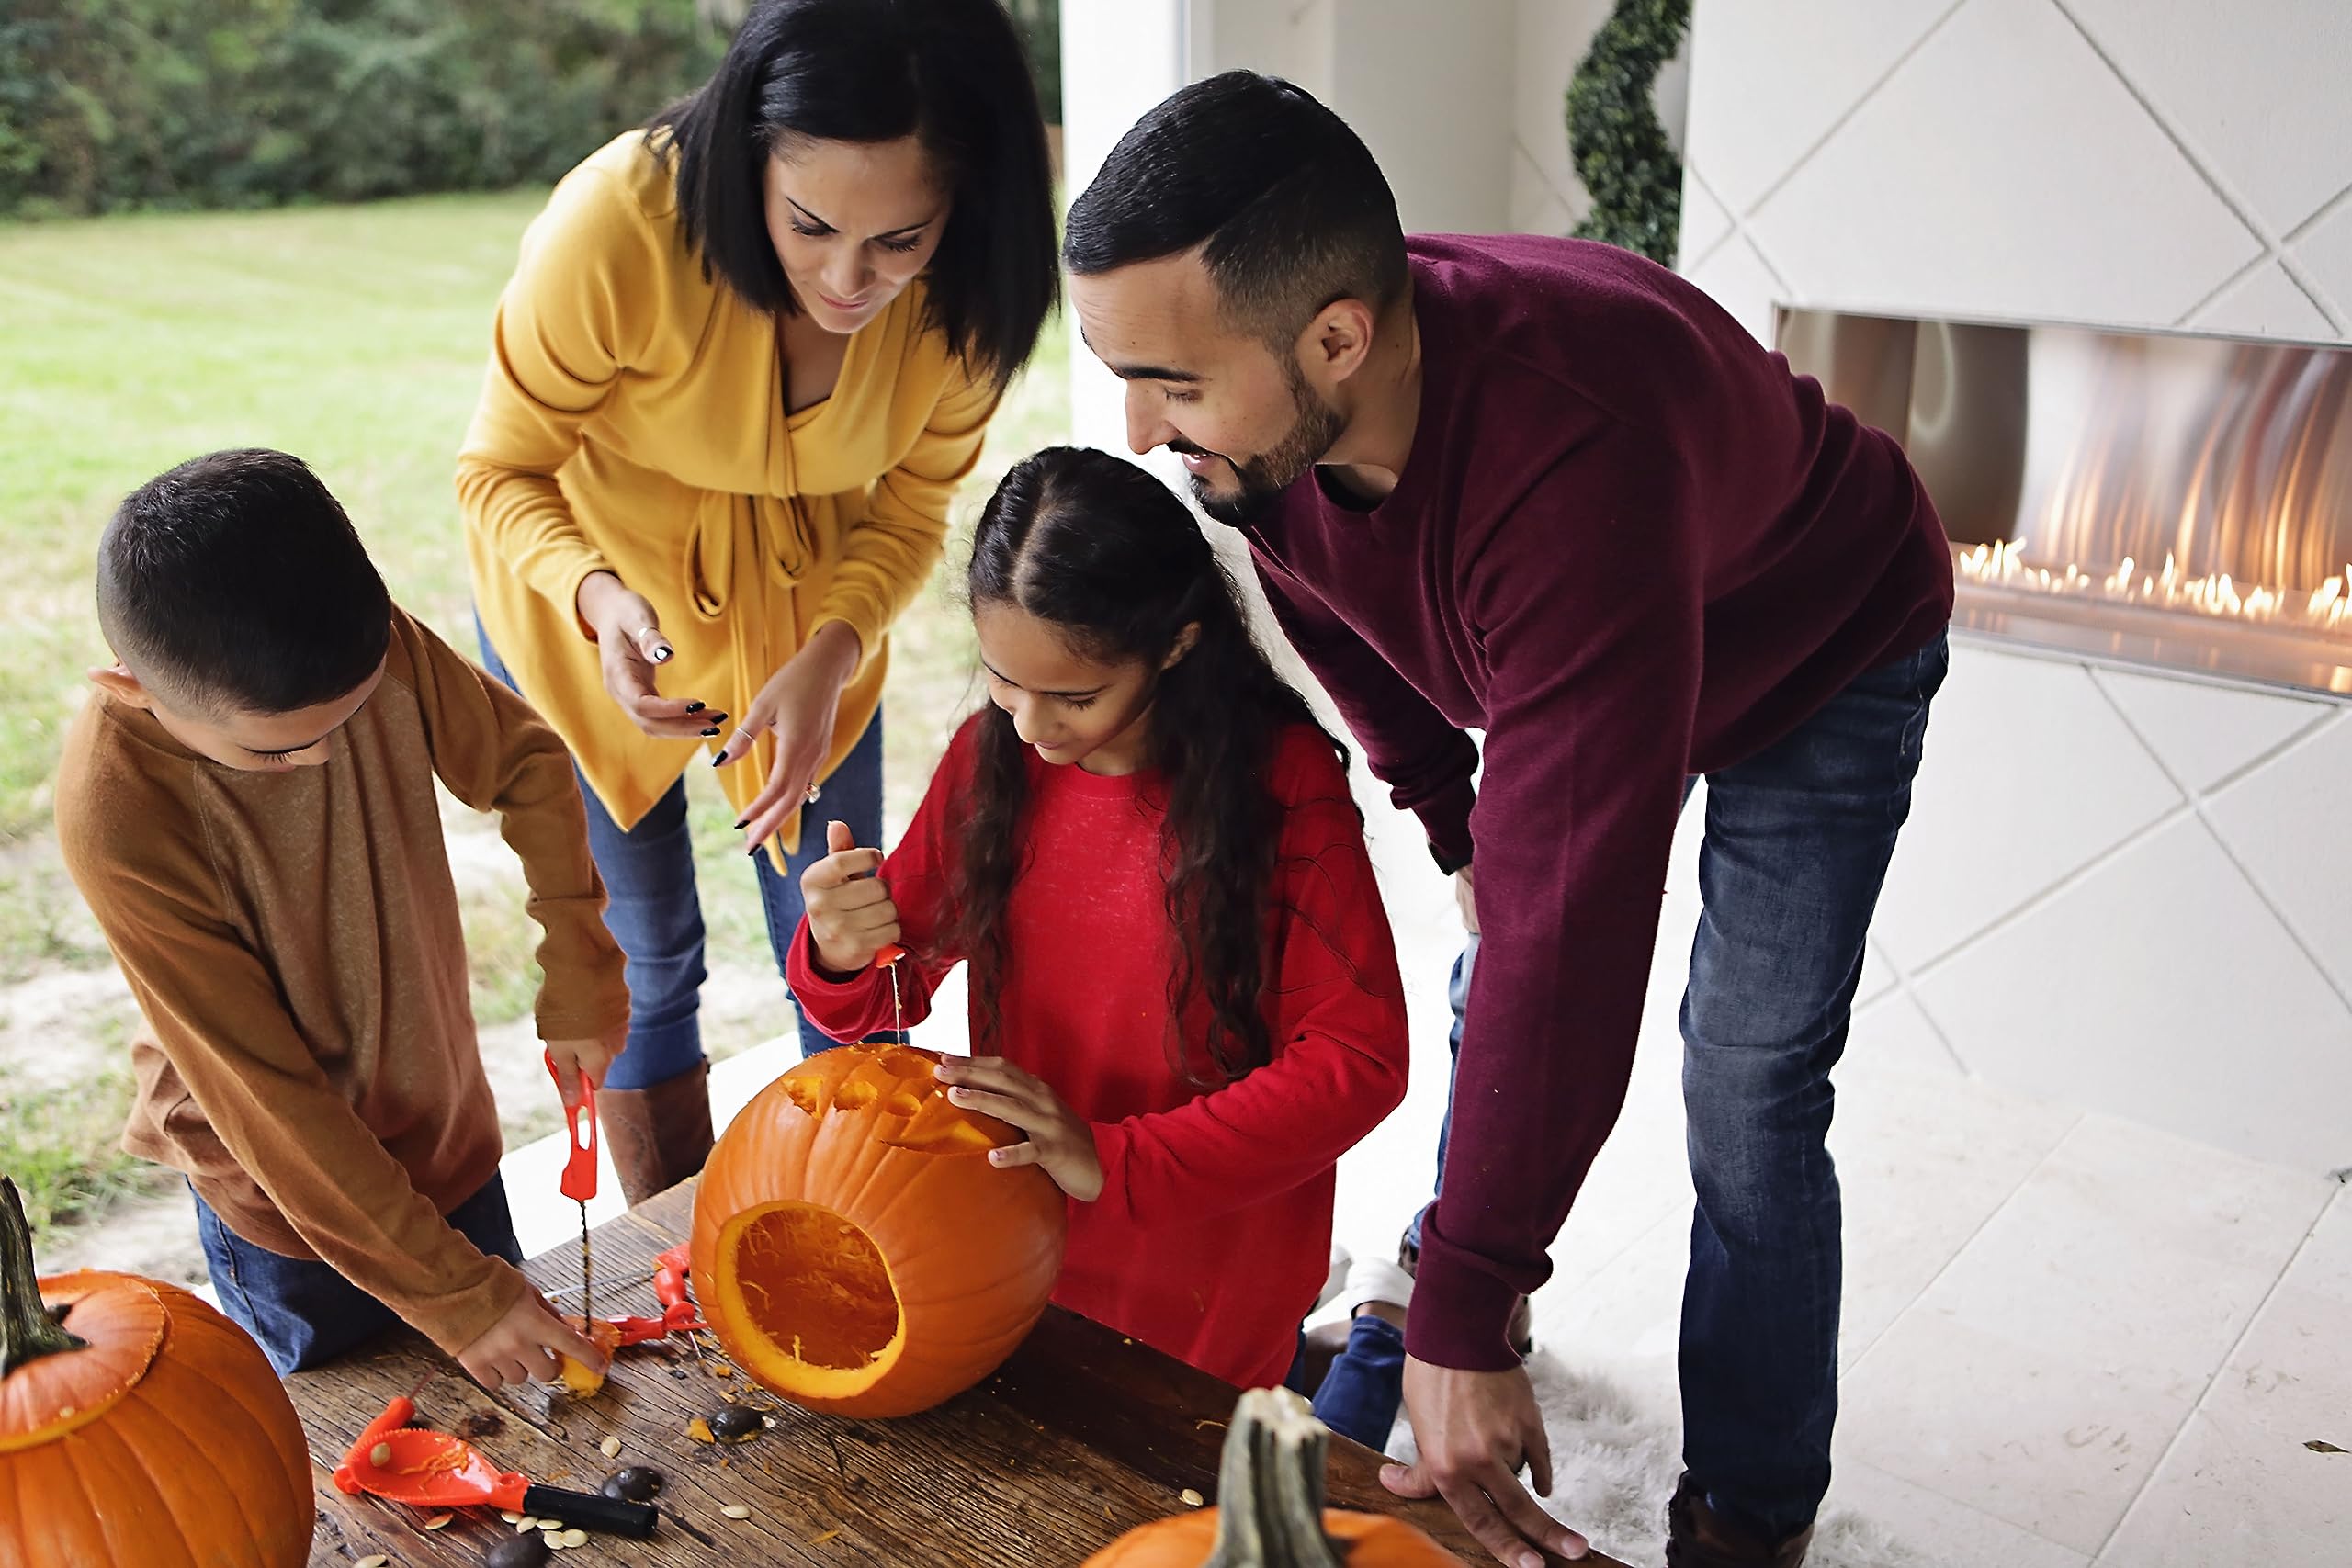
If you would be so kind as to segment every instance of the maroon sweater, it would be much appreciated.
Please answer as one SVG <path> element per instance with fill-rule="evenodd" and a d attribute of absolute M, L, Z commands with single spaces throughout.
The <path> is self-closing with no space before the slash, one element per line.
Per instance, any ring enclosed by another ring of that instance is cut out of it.
<path fill-rule="evenodd" d="M 1953 585 L 1945 535 L 1902 452 L 1760 346 L 1695 286 L 1627 252 L 1537 236 L 1426 236 L 1408 243 L 1424 366 L 1420 412 L 1398 488 L 1377 507 L 1351 504 L 1314 472 L 1247 534 L 1279 620 L 1363 742 L 1371 766 L 1449 863 L 1472 857 L 1483 940 L 1472 979 L 1442 1194 L 1426 1230 L 1408 1343 L 1425 1362 L 1487 1371 L 1513 1365 L 1503 1334 L 1511 1299 L 1548 1276 L 1547 1248 L 1623 1102 L 1684 777 L 1736 763 L 1788 733 L 1863 671 L 1920 649 L 1948 623 Z"/>

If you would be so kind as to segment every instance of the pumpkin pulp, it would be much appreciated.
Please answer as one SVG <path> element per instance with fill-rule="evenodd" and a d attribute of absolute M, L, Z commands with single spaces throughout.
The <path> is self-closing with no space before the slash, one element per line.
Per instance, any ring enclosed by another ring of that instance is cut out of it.
<path fill-rule="evenodd" d="M 869 1235 L 831 1210 L 809 1202 L 786 1201 L 752 1207 L 730 1218 L 719 1232 L 718 1251 L 724 1265 L 714 1273 L 728 1318 L 749 1328 L 752 1352 L 766 1373 L 795 1392 L 813 1398 L 839 1398 L 861 1393 L 886 1374 L 905 1346 L 904 1318 L 888 1263 Z"/>

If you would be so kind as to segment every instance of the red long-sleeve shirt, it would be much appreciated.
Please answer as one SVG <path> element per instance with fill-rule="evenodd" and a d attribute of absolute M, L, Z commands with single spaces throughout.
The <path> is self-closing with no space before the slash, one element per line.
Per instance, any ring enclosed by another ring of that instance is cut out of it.
<path fill-rule="evenodd" d="M 1106 1179 L 1095 1201 L 1073 1203 L 1057 1303 L 1243 1387 L 1277 1385 L 1289 1371 L 1298 1329 L 1328 1269 L 1336 1160 L 1401 1101 L 1407 1081 L 1408 1030 L 1394 945 L 1341 766 L 1326 740 L 1304 726 L 1284 735 L 1267 784 L 1283 808 L 1264 1007 L 1274 1058 L 1231 1084 L 1204 1092 L 1170 1064 L 1168 985 L 1174 953 L 1162 873 L 1162 806 L 1152 773 L 1109 778 L 1030 758 L 1023 866 L 1003 914 L 1008 958 L 999 1001 L 998 1050 L 1050 1086 L 1091 1127 Z M 977 724 L 968 721 L 953 742 L 909 831 L 883 867 L 912 960 L 899 966 L 907 1021 L 924 1018 L 938 980 L 966 955 L 942 947 L 949 875 L 961 839 L 957 802 L 971 773 Z M 889 980 L 875 969 L 838 982 L 819 970 L 805 923 L 787 964 L 790 986 L 813 1023 L 839 1039 L 891 1025 Z M 1197 1048 L 1204 1014 L 1196 1001 L 1183 1023 Z"/>
<path fill-rule="evenodd" d="M 1864 671 L 1923 647 L 1948 621 L 1953 594 L 1950 553 L 1937 515 L 1894 440 L 1855 421 L 1684 280 L 1625 251 L 1538 236 L 1430 236 L 1408 242 L 1423 361 L 1419 416 L 1396 490 L 1376 507 L 1351 506 L 1310 474 L 1248 536 L 1276 615 L 1365 748 L 1368 762 L 1449 860 L 1474 861 L 1482 942 L 1470 989 L 1442 1194 L 1425 1229 L 1408 1344 L 1434 1364 L 1488 1371 L 1513 1365 L 1503 1334 L 1512 1297 L 1547 1277 L 1547 1248 L 1624 1100 L 1683 778 L 1736 763 L 1787 734 Z"/>

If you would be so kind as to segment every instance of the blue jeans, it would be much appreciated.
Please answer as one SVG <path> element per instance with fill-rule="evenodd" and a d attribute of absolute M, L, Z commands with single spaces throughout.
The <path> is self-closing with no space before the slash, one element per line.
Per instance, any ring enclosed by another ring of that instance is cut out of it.
<path fill-rule="evenodd" d="M 1402 1382 L 1406 1351 L 1403 1330 L 1367 1313 L 1352 1319 L 1349 1339 L 1341 1353 L 1333 1359 L 1318 1389 L 1311 1393 L 1312 1412 L 1331 1430 L 1378 1452 L 1384 1450 L 1402 1403 Z M 1304 1395 L 1306 1345 L 1304 1332 L 1284 1387 Z"/>
<path fill-rule="evenodd" d="M 1829 1484 L 1842 1269 L 1840 1190 L 1826 1142 L 1834 1107 L 1830 1074 L 1846 1043 L 1869 926 L 1910 799 L 1931 704 L 1948 671 L 1948 643 L 1941 635 L 1922 650 L 1864 673 L 1780 743 L 1709 776 L 1699 875 L 1702 905 L 1680 1017 L 1688 1153 L 1697 1196 L 1679 1357 L 1688 1467 L 1713 1507 L 1780 1539 L 1811 1523 Z M 1475 936 L 1454 968 L 1453 1046 L 1458 1054 Z M 1418 1246 L 1420 1213 L 1406 1234 Z M 1438 1148 L 1441 1187 L 1446 1130 Z"/>
<path fill-rule="evenodd" d="M 592 855 L 606 887 L 605 923 L 624 953 L 631 1013 L 627 1046 L 607 1070 L 606 1088 L 640 1090 L 695 1069 L 704 1057 L 699 1024 L 699 988 L 706 978 L 706 941 L 683 776 L 628 829 L 619 828 L 582 777 L 581 783 Z M 824 779 L 820 811 L 805 814 L 799 847 L 779 874 L 767 853 L 751 856 L 776 970 L 783 977 L 791 944 L 804 913 L 800 874 L 825 853 L 824 819 L 844 820 L 861 845 L 879 845 L 882 835 L 882 731 L 879 713 L 838 768 Z M 512 689 L 520 690 L 477 622 L 485 670 Z M 836 1043 L 798 1017 L 798 1032 L 805 1056 L 830 1048 Z"/>
<path fill-rule="evenodd" d="M 252 1336 L 280 1376 L 328 1361 L 398 1324 L 397 1314 L 321 1260 L 288 1258 L 237 1237 L 191 1187 L 208 1271 L 223 1312 Z M 519 1266 L 524 1259 L 514 1231 L 502 1177 L 494 1173 L 489 1182 L 445 1218 L 484 1253 Z"/>

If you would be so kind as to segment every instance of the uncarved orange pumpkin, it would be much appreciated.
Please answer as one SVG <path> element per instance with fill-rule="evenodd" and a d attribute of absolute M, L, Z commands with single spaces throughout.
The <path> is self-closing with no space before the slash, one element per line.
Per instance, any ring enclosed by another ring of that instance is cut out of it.
<path fill-rule="evenodd" d="M 1001 1122 L 952 1105 L 933 1075 L 939 1056 L 908 1047 L 850 1045 L 811 1057 L 764 1089 L 729 1126 L 706 1164 L 696 1198 L 690 1257 L 700 1310 L 739 1368 L 775 1393 L 809 1408 L 856 1416 L 889 1416 L 926 1410 L 972 1386 L 1003 1362 L 1041 1316 L 1060 1269 L 1066 1226 L 1065 1197 L 1038 1168 L 995 1168 L 987 1153 L 1024 1136 Z"/>
<path fill-rule="evenodd" d="M 120 1273 L 87 1271 L 36 1280 L 25 1216 L 13 1184 L 0 1179 L 0 1563 L 18 1568 L 289 1568 L 306 1563 L 316 1512 L 300 1424 L 273 1368 L 244 1332 L 198 1298 L 175 1287 Z"/>
<path fill-rule="evenodd" d="M 1274 1390 L 1254 1390 L 1242 1394 L 1228 1427 L 1221 1459 L 1218 1506 L 1152 1522 L 1130 1532 L 1089 1560 L 1083 1568 L 1461 1568 L 1461 1559 L 1409 1523 L 1386 1516 L 1324 1508 L 1324 1471 L 1329 1432 L 1295 1394 Z"/>

